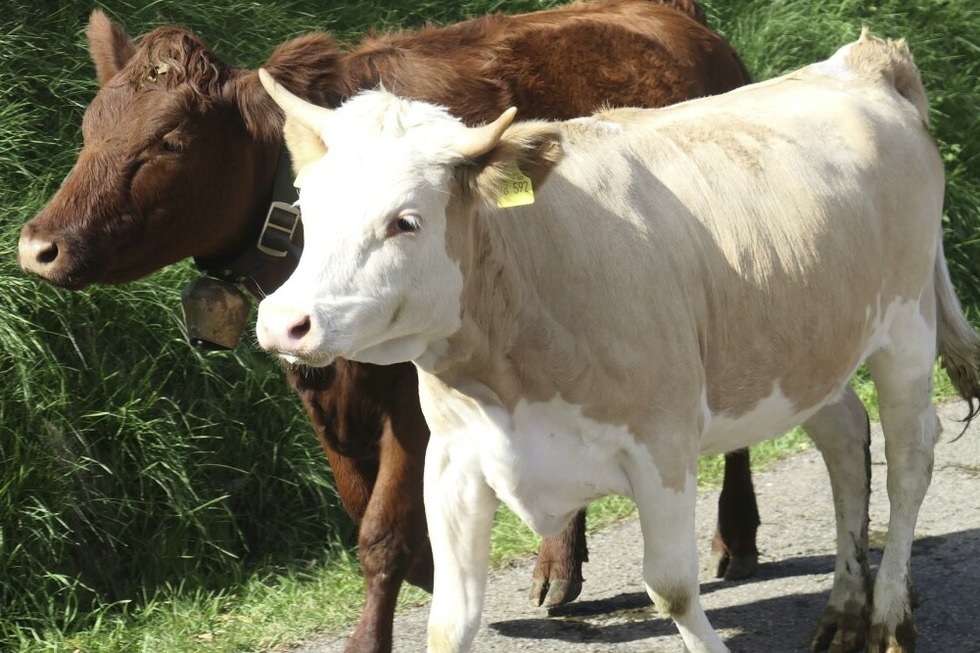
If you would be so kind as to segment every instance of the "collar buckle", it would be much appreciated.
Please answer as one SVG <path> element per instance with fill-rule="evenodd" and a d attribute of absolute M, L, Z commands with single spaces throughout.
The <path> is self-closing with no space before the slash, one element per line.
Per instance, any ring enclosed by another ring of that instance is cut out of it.
<path fill-rule="evenodd" d="M 300 209 L 292 204 L 280 201 L 273 201 L 271 203 L 256 245 L 257 249 L 264 254 L 276 258 L 285 258 L 290 252 L 292 239 L 300 219 Z"/>

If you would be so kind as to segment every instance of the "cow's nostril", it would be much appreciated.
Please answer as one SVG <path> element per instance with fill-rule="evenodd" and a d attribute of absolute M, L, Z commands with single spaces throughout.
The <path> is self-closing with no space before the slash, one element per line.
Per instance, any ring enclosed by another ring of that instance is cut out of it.
<path fill-rule="evenodd" d="M 289 335 L 292 340 L 299 340 L 306 336 L 310 332 L 311 326 L 311 321 L 309 316 L 305 316 L 302 320 L 293 325 L 289 330 Z"/>
<path fill-rule="evenodd" d="M 19 240 L 17 258 L 20 265 L 25 271 L 47 278 L 58 272 L 57 268 L 63 267 L 65 256 L 61 255 L 66 253 L 54 238 L 35 236 L 27 226 L 23 230 Z"/>
<path fill-rule="evenodd" d="M 58 257 L 59 249 L 56 243 L 51 243 L 37 251 L 36 258 L 39 264 L 50 264 Z"/>

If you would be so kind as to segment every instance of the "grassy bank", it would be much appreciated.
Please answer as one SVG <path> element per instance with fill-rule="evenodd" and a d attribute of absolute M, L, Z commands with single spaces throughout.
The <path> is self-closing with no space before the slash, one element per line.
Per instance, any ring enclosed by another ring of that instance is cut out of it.
<path fill-rule="evenodd" d="M 22 276 L 13 260 L 18 230 L 49 198 L 72 165 L 79 145 L 81 115 L 96 89 L 83 34 L 91 2 L 36 3 L 25 0 L 0 0 L 0 307 L 0 623 L 0 651 L 266 651 L 318 629 L 343 626 L 357 616 L 362 592 L 351 547 L 353 529 L 338 505 L 329 471 L 296 400 L 274 362 L 253 348 L 205 356 L 186 347 L 178 312 L 179 289 L 195 272 L 180 264 L 138 283 L 71 294 Z M 881 35 L 907 37 L 930 94 L 933 128 L 947 166 L 947 253 L 961 298 L 976 320 L 980 297 L 980 9 L 973 0 L 897 1 L 706 1 L 712 25 L 731 39 L 758 80 L 828 56 L 866 25 Z M 345 41 L 370 28 L 453 21 L 495 10 L 530 11 L 558 2 L 365 2 L 341 4 L 311 14 L 310 2 L 218 0 L 204 5 L 164 0 L 151 3 L 107 2 L 102 6 L 136 36 L 165 21 L 189 24 L 230 61 L 255 68 L 282 40 L 313 29 L 328 29 Z M 501 515 L 493 556 L 498 563 L 533 550 L 537 541 L 510 516 Z M 592 528 L 631 513 L 627 501 L 609 500 L 590 511 Z M 804 447 L 805 437 L 796 435 L 755 449 L 756 462 Z M 703 461 L 705 479 L 718 476 L 718 459 Z M 408 591 L 404 600 L 419 600 L 420 592 Z"/>

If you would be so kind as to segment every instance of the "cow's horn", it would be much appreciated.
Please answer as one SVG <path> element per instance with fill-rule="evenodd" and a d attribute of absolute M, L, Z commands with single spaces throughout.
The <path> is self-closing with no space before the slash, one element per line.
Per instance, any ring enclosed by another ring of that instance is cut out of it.
<path fill-rule="evenodd" d="M 502 134 L 513 121 L 517 111 L 516 107 L 510 107 L 501 114 L 494 122 L 478 127 L 467 129 L 465 140 L 457 145 L 458 153 L 465 158 L 476 158 L 492 149 L 500 139 Z"/>
<path fill-rule="evenodd" d="M 329 120 L 333 110 L 310 103 L 296 96 L 276 81 L 263 67 L 257 73 L 263 86 L 276 103 L 281 107 L 287 116 L 295 119 L 305 126 L 317 133 L 321 133 L 325 123 Z"/>

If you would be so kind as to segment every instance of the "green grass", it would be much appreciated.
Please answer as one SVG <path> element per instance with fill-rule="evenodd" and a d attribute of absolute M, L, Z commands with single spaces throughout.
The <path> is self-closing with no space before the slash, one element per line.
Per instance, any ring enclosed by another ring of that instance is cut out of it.
<path fill-rule="evenodd" d="M 356 618 L 359 605 L 352 601 L 337 601 L 337 597 L 356 597 L 362 593 L 362 581 L 355 571 L 356 562 L 346 549 L 324 550 L 325 559 L 311 558 L 306 564 L 277 569 L 269 568 L 230 588 L 208 591 L 178 586 L 165 588 L 149 599 L 110 606 L 99 614 L 93 626 L 66 636 L 59 633 L 45 633 L 42 639 L 23 638 L 16 645 L 20 651 L 225 651 L 229 652 L 268 651 L 321 629 L 342 628 Z M 410 590 L 402 593 L 419 601 L 423 592 Z"/>
<path fill-rule="evenodd" d="M 202 355 L 186 346 L 177 310 L 180 286 L 195 273 L 181 264 L 137 283 L 73 294 L 47 287 L 19 273 L 13 257 L 19 226 L 44 205 L 72 165 L 80 142 L 80 119 L 96 88 L 83 34 L 91 2 L 0 1 L 0 321 L 0 651 L 267 651 L 323 629 L 345 628 L 357 617 L 362 593 L 349 521 L 340 510 L 328 468 L 297 402 L 269 357 L 246 347 L 233 354 Z M 929 93 L 933 126 L 947 169 L 946 245 L 954 280 L 969 314 L 976 320 L 980 299 L 980 6 L 975 1 L 847 0 L 714 0 L 706 3 L 713 26 L 733 42 L 758 80 L 825 58 L 866 25 L 883 36 L 907 36 Z M 381 2 L 337 3 L 315 10 L 307 0 L 185 2 L 158 0 L 151 3 L 116 1 L 101 5 L 135 35 L 163 22 L 181 22 L 194 28 L 230 61 L 256 68 L 281 41 L 311 29 L 327 29 L 348 42 L 366 29 L 450 22 L 494 10 L 527 11 L 560 4 L 554 1 Z M 499 565 L 535 551 L 539 541 L 511 515 L 502 510 L 494 536 L 493 561 Z M 753 449 L 753 462 L 762 465 L 808 446 L 806 437 L 797 432 Z M 634 514 L 631 502 L 611 497 L 590 507 L 591 530 Z M 701 461 L 701 481 L 716 483 L 722 466 L 717 456 Z M 874 409 L 873 387 L 862 372 L 856 384 L 862 397 Z M 403 602 L 419 602 L 424 596 L 407 588 Z M 948 382 L 938 375 L 937 393 L 950 394 Z"/>
<path fill-rule="evenodd" d="M 65 635 L 57 632 L 45 633 L 40 641 L 22 638 L 17 645 L 21 651 L 118 651 L 135 650 L 179 652 L 209 651 L 215 653 L 276 650 L 323 632 L 346 630 L 358 618 L 363 587 L 355 555 L 342 548 L 324 552 L 326 559 L 312 559 L 284 568 L 267 567 L 229 590 L 202 591 L 178 587 L 166 587 L 149 600 L 108 605 L 93 616 L 94 627 Z M 492 564 L 498 568 L 535 553 L 540 541 L 507 508 L 500 508 L 493 536 Z M 622 497 L 607 497 L 589 506 L 589 533 L 636 515 L 633 503 Z M 754 469 L 763 469 L 774 461 L 810 446 L 807 437 L 799 430 L 753 449 Z M 699 482 L 704 489 L 720 482 L 720 457 L 703 458 Z M 406 585 L 399 600 L 404 607 L 425 602 L 426 593 Z"/>

